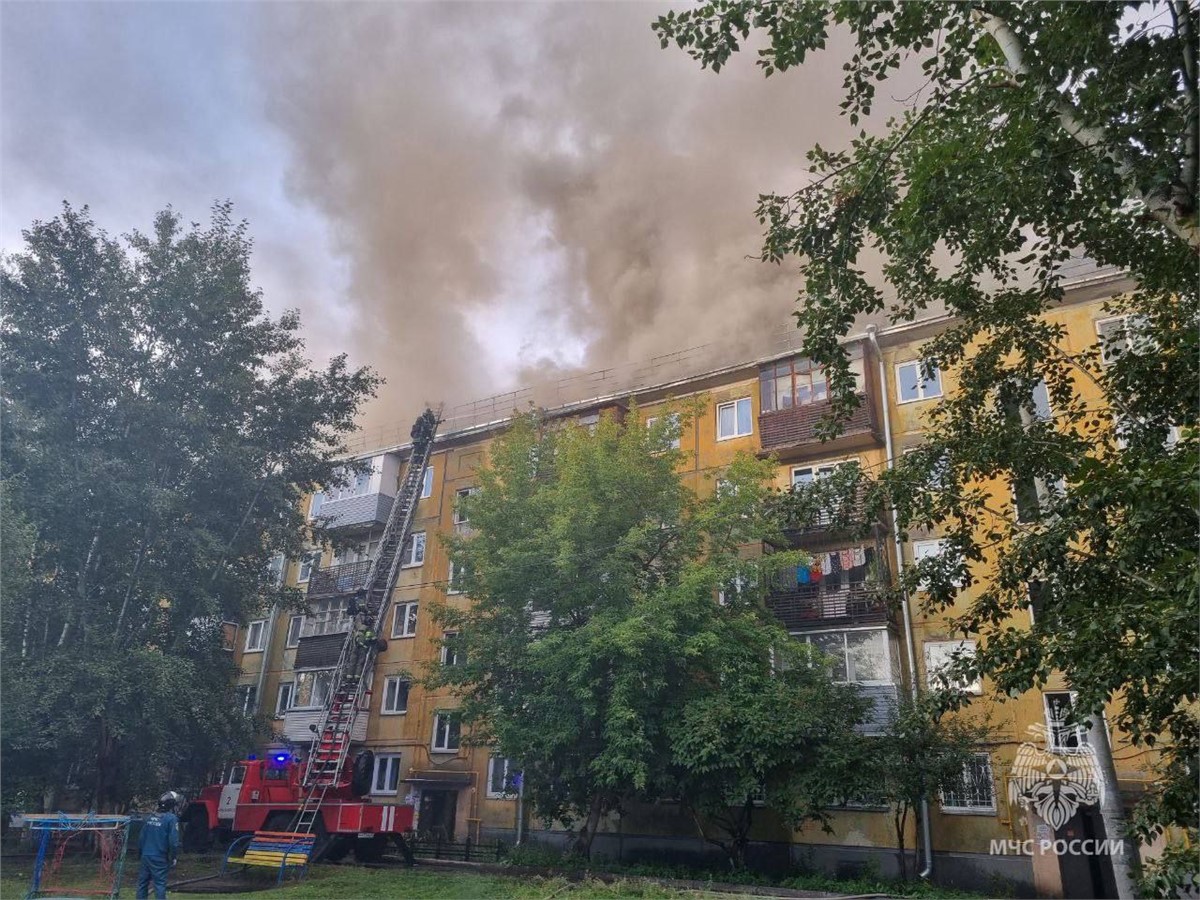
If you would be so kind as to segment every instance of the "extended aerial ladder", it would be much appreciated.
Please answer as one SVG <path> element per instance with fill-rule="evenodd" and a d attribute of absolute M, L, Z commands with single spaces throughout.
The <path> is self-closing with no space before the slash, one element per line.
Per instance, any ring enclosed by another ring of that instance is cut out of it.
<path fill-rule="evenodd" d="M 432 410 L 426 409 L 412 429 L 413 443 L 404 479 L 391 509 L 377 553 L 358 592 L 352 600 L 353 619 L 331 678 L 330 696 L 322 718 L 314 728 L 316 736 L 301 778 L 302 798 L 290 828 L 293 833 L 313 833 L 328 791 L 346 779 L 344 772 L 354 728 L 380 646 L 379 636 L 383 631 L 402 561 L 402 552 L 409 537 L 416 507 L 419 501 L 439 418 Z"/>

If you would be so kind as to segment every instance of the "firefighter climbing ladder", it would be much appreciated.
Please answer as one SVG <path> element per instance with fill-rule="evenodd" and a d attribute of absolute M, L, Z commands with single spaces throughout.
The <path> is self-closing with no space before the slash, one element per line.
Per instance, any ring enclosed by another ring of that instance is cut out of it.
<path fill-rule="evenodd" d="M 365 626 L 365 634 L 352 626 L 346 637 L 331 680 L 331 695 L 322 720 L 317 728 L 317 738 L 306 762 L 302 781 L 304 796 L 292 823 L 291 832 L 313 833 L 327 791 L 338 782 L 349 752 L 353 728 L 378 649 L 376 638 L 383 630 L 402 560 L 402 551 L 409 536 L 415 510 L 420 497 L 438 421 L 437 416 L 428 408 L 414 426 L 412 450 L 403 482 L 391 510 L 378 551 L 366 576 L 359 613 Z"/>

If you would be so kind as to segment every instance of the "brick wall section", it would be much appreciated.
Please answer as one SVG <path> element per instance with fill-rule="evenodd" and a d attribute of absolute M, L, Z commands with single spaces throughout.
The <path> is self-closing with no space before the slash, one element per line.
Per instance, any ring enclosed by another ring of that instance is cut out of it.
<path fill-rule="evenodd" d="M 811 404 L 759 414 L 759 422 L 762 450 L 769 450 L 818 441 L 814 431 L 820 420 L 828 414 L 830 409 L 830 401 L 822 401 Z M 861 403 L 845 424 L 841 434 L 869 433 L 875 431 L 873 403 L 867 395 L 859 394 Z"/>

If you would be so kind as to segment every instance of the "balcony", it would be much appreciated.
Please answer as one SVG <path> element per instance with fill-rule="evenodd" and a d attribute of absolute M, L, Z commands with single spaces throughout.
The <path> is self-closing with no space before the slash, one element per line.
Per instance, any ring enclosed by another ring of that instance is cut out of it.
<path fill-rule="evenodd" d="M 370 493 L 323 502 L 318 515 L 324 522 L 326 528 L 362 530 L 385 526 L 395 497 L 381 493 Z"/>
<path fill-rule="evenodd" d="M 788 547 L 810 547 L 841 540 L 858 540 L 877 535 L 887 527 L 879 516 L 868 511 L 865 485 L 860 485 L 846 496 L 820 492 L 823 486 L 819 482 L 795 486 L 790 492 L 783 492 L 772 497 L 773 510 Z"/>
<path fill-rule="evenodd" d="M 795 631 L 849 625 L 888 624 L 892 605 L 887 587 L 878 581 L 860 581 L 824 583 L 805 585 L 797 584 L 794 578 L 779 577 L 767 596 L 767 606 L 788 631 Z"/>
<path fill-rule="evenodd" d="M 367 576 L 373 563 L 370 559 L 320 569 L 312 573 L 308 582 L 307 597 L 310 601 L 354 593 L 365 588 Z"/>
<path fill-rule="evenodd" d="M 776 455 L 781 461 L 791 461 L 875 446 L 881 442 L 876 403 L 870 392 L 862 392 L 857 395 L 861 403 L 842 426 L 842 430 L 838 437 L 822 442 L 816 433 L 817 425 L 831 412 L 831 402 L 826 400 L 761 413 L 758 418 L 762 450 L 760 456 Z"/>

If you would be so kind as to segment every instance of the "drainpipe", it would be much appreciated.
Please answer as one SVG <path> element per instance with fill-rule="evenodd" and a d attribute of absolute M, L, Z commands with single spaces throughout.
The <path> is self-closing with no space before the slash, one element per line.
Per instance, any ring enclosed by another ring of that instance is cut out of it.
<path fill-rule="evenodd" d="M 260 662 L 261 663 L 256 685 L 256 699 L 254 713 L 259 714 L 263 707 L 263 689 L 270 655 L 277 612 L 277 605 L 272 605 L 266 625 L 265 641 Z"/>
<path fill-rule="evenodd" d="M 876 354 L 887 459 L 887 469 L 895 468 L 895 457 L 890 419 L 889 398 L 885 367 L 881 350 L 877 339 L 878 327 L 872 324 L 867 326 L 866 331 L 869 340 Z M 911 695 L 914 701 L 918 699 L 916 649 L 909 596 L 906 589 L 901 588 L 901 604 L 907 656 L 909 665 Z M 933 870 L 933 863 L 929 806 L 928 797 L 922 797 L 920 807 L 921 831 L 924 867 L 918 873 L 919 878 L 928 880 Z M 893 542 L 897 577 L 901 572 L 904 564 L 902 544 L 898 522 L 898 515 L 893 505 L 891 513 Z"/>
<path fill-rule="evenodd" d="M 524 836 L 524 794 L 525 774 L 523 770 L 520 774 L 520 781 L 518 787 L 516 834 L 515 846 L 520 846 Z"/>

